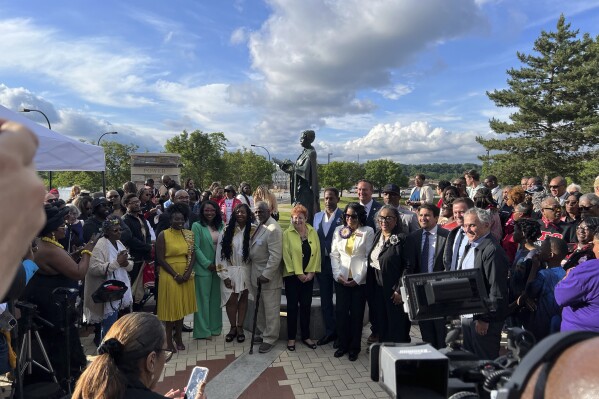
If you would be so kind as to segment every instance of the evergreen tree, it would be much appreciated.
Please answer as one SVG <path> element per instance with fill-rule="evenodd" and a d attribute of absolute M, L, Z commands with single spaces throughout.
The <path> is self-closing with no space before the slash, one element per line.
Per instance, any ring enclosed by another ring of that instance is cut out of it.
<path fill-rule="evenodd" d="M 498 152 L 490 155 L 490 171 L 501 177 L 502 181 L 517 182 L 522 175 L 568 176 L 577 179 L 584 160 L 591 158 L 590 148 L 599 144 L 599 55 L 597 42 L 585 34 L 579 40 L 577 31 L 572 31 L 562 15 L 559 19 L 556 32 L 542 32 L 533 47 L 535 54 L 529 55 L 518 52 L 517 56 L 524 66 L 519 69 L 508 69 L 508 88 L 486 93 L 497 106 L 515 108 L 508 122 L 492 118 L 489 123 L 492 130 L 499 135 L 507 135 L 507 138 L 476 139 L 487 151 Z M 487 155 L 478 158 L 487 161 Z"/>

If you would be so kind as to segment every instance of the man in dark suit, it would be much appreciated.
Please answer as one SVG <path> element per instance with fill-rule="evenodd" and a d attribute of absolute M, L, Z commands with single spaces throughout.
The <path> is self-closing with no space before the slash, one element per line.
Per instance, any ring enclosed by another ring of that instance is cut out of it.
<path fill-rule="evenodd" d="M 501 332 L 507 310 L 507 277 L 509 264 L 507 256 L 497 240 L 490 233 L 491 216 L 488 211 L 476 208 L 471 208 L 464 215 L 464 228 L 468 241 L 464 254 L 460 260 L 457 269 L 481 268 L 483 272 L 483 280 L 489 296 L 490 304 L 489 310 L 486 314 L 466 315 L 461 317 L 465 349 L 475 354 L 481 359 L 496 359 L 499 355 Z"/>
<path fill-rule="evenodd" d="M 316 230 L 320 241 L 321 255 L 321 272 L 316 274 L 320 290 L 321 308 L 323 319 L 325 326 L 325 335 L 317 341 L 317 345 L 325 345 L 337 338 L 335 315 L 333 301 L 334 282 L 331 265 L 330 255 L 332 240 L 336 227 L 342 224 L 342 216 L 343 212 L 337 207 L 339 200 L 339 191 L 333 187 L 329 187 L 324 190 L 324 198 L 325 210 L 315 214 L 314 219 L 314 227 Z"/>
<path fill-rule="evenodd" d="M 377 226 L 375 222 L 375 215 L 382 206 L 379 202 L 375 201 L 372 197 L 374 187 L 370 181 L 362 179 L 357 184 L 357 188 L 359 203 L 364 206 L 367 214 L 366 226 L 370 227 L 375 231 L 377 230 Z M 368 267 L 366 284 L 367 288 L 367 301 L 369 309 L 369 319 L 371 326 L 371 335 L 367 338 L 367 343 L 371 344 L 379 341 L 379 331 L 374 314 L 370 309 L 374 309 L 376 305 L 376 299 L 373 293 L 375 292 L 376 278 L 374 272 Z"/>
<path fill-rule="evenodd" d="M 428 273 L 444 271 L 443 256 L 447 238 L 449 232 L 437 225 L 440 210 L 435 205 L 424 203 L 418 209 L 418 219 L 421 229 L 412 233 L 407 237 L 405 246 L 406 252 L 406 273 Z M 437 349 L 445 347 L 445 319 L 436 319 L 434 320 L 427 320 L 419 322 L 420 329 L 423 341 L 427 342 Z"/>
<path fill-rule="evenodd" d="M 454 218 L 457 223 L 457 227 L 450 231 L 447 240 L 443 257 L 444 266 L 446 271 L 457 270 L 457 266 L 461 256 L 463 255 L 464 250 L 467 240 L 463 227 L 464 221 L 464 215 L 466 211 L 474 206 L 473 202 L 470 198 L 465 197 L 461 198 L 455 199 L 452 205 Z"/>

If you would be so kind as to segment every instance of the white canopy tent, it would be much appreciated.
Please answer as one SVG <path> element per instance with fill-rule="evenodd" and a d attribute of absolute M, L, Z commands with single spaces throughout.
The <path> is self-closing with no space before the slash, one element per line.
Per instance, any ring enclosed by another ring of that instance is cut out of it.
<path fill-rule="evenodd" d="M 62 135 L 39 124 L 25 117 L 17 112 L 12 111 L 0 105 L 0 118 L 7 119 L 20 123 L 26 126 L 38 136 L 40 144 L 34 159 L 38 171 L 105 171 L 105 160 L 104 149 L 99 146 L 84 143 L 69 137 Z"/>

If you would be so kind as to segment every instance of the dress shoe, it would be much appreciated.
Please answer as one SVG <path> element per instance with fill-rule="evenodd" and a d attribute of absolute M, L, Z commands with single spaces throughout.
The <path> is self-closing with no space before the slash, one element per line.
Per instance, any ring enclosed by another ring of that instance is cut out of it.
<path fill-rule="evenodd" d="M 358 357 L 358 353 L 352 352 L 350 352 L 349 355 L 349 360 L 352 361 L 356 361 Z"/>
<path fill-rule="evenodd" d="M 325 345 L 333 341 L 337 338 L 335 334 L 330 334 L 332 335 L 327 335 L 323 337 L 317 341 L 317 345 L 320 346 Z"/>
<path fill-rule="evenodd" d="M 367 342 L 368 344 L 372 344 L 375 343 L 379 341 L 379 337 L 378 334 L 373 333 L 368 337 Z"/>
<path fill-rule="evenodd" d="M 340 345 L 340 341 L 338 337 L 337 340 L 336 338 L 333 344 L 333 348 L 335 349 L 338 349 Z"/>
<path fill-rule="evenodd" d="M 188 327 L 185 323 L 184 325 L 183 323 L 182 332 L 193 332 L 193 328 L 189 326 Z"/>
<path fill-rule="evenodd" d="M 346 352 L 342 349 L 337 349 L 334 354 L 334 357 L 337 358 L 344 356 Z"/>
<path fill-rule="evenodd" d="M 255 336 L 257 337 L 254 337 L 253 343 L 259 344 L 263 343 L 263 338 L 259 336 Z"/>
<path fill-rule="evenodd" d="M 274 345 L 264 342 L 260 345 L 259 349 L 259 353 L 266 353 L 270 351 L 274 346 Z"/>

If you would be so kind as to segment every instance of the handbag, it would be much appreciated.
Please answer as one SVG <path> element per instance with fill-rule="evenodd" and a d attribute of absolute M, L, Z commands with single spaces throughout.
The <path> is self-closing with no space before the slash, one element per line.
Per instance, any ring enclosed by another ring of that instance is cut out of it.
<path fill-rule="evenodd" d="M 123 299 L 124 295 L 128 288 L 125 283 L 119 280 L 112 279 L 104 281 L 92 294 L 92 300 L 96 303 L 103 303 L 117 301 Z"/>

